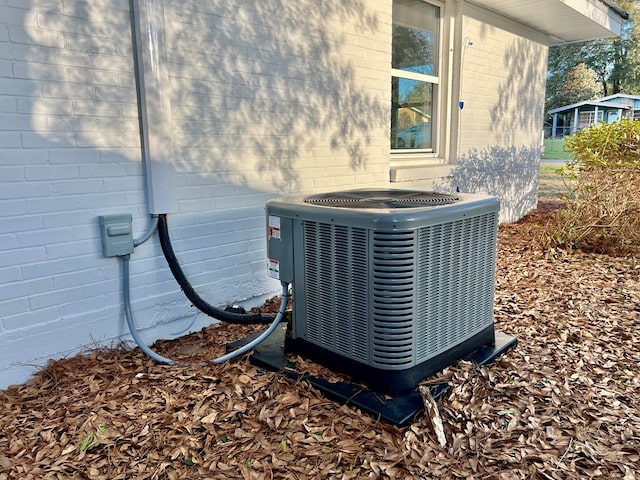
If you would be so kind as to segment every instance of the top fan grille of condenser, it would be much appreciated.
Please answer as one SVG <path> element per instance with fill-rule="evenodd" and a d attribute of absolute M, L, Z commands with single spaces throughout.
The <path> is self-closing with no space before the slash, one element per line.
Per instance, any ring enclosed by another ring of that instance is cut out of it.
<path fill-rule="evenodd" d="M 352 208 L 377 208 L 382 209 L 432 207 L 452 204 L 460 200 L 460 197 L 454 195 L 429 191 L 409 190 L 356 190 L 348 191 L 318 194 L 305 197 L 304 202 L 309 204 L 333 207 Z"/>

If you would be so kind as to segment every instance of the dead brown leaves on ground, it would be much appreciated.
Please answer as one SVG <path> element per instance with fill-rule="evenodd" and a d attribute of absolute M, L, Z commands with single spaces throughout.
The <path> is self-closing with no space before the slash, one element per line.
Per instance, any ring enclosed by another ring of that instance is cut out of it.
<path fill-rule="evenodd" d="M 501 227 L 500 234 L 495 316 L 497 328 L 518 337 L 519 344 L 498 361 L 484 368 L 464 361 L 443 371 L 437 379 L 449 381 L 452 390 L 437 403 L 447 443 L 441 446 L 427 417 L 418 418 L 410 427 L 397 428 L 327 399 L 307 385 L 251 366 L 246 357 L 221 365 L 158 366 L 136 349 L 97 350 L 69 359 L 53 361 L 29 382 L 0 392 L 0 479 L 177 479 L 220 478 L 335 479 L 396 478 L 507 479 L 640 478 L 640 412 L 638 395 L 640 384 L 640 269 L 635 259 L 582 254 L 549 258 L 535 251 L 533 239 L 557 208 L 555 202 L 546 202 L 521 223 Z M 257 327 L 215 325 L 195 334 L 154 345 L 160 354 L 176 359 L 208 359 L 222 354 L 226 343 L 248 334 Z"/>

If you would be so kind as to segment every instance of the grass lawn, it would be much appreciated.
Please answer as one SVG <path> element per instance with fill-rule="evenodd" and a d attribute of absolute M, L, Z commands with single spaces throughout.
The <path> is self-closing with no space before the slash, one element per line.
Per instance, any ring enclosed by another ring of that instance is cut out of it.
<path fill-rule="evenodd" d="M 564 138 L 544 139 L 544 151 L 542 155 L 542 159 L 571 159 L 571 155 L 567 152 L 563 150 L 564 142 Z"/>
<path fill-rule="evenodd" d="M 539 190 L 538 198 L 558 198 L 559 194 L 569 193 L 569 190 L 567 180 L 562 177 L 560 173 L 562 165 L 540 165 Z"/>

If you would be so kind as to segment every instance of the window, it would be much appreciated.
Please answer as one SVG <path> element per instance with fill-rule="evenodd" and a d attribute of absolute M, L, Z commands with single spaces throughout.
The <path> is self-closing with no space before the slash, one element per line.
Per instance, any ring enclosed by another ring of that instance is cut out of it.
<path fill-rule="evenodd" d="M 394 0 L 393 7 L 392 69 L 391 88 L 392 92 L 391 123 L 391 148 L 394 153 L 412 153 L 431 154 L 436 151 L 437 121 L 436 123 L 438 90 L 440 82 L 439 71 L 439 55 L 440 43 L 439 39 L 440 7 L 419 0 Z"/>
<path fill-rule="evenodd" d="M 584 111 L 579 113 L 578 122 L 578 128 L 584 128 L 596 123 L 596 111 Z M 597 112 L 597 121 L 602 122 L 604 117 L 603 115 L 604 113 L 602 109 Z"/>

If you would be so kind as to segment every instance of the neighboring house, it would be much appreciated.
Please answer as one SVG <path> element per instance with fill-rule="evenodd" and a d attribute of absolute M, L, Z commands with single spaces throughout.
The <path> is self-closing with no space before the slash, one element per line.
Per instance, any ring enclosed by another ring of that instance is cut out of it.
<path fill-rule="evenodd" d="M 548 136 L 555 138 L 571 134 L 583 128 L 600 123 L 609 123 L 625 118 L 640 120 L 640 96 L 621 94 L 614 94 L 600 99 L 584 101 L 550 110 L 548 114 L 552 116 L 552 123 Z"/>
<path fill-rule="evenodd" d="M 123 316 L 122 270 L 117 258 L 104 258 L 98 217 L 111 214 L 132 214 L 135 238 L 145 232 L 151 214 L 167 213 L 176 254 L 196 290 L 214 306 L 242 301 L 252 306 L 279 292 L 280 286 L 266 274 L 264 203 L 277 196 L 373 186 L 486 192 L 501 197 L 501 220 L 514 221 L 536 206 L 547 53 L 548 45 L 618 35 L 624 15 L 604 0 L 473 0 L 237 0 L 28 0 L 4 0 L 0 8 L 0 388 L 25 379 L 46 360 L 130 338 Z M 149 342 L 182 330 L 197 330 L 211 321 L 194 310 L 171 276 L 155 235 L 132 254 L 130 283 L 133 315 L 143 338 Z M 412 124 L 421 126 L 411 138 L 400 147 L 396 138 Z M 133 42 L 130 5 L 138 9 Z"/>

